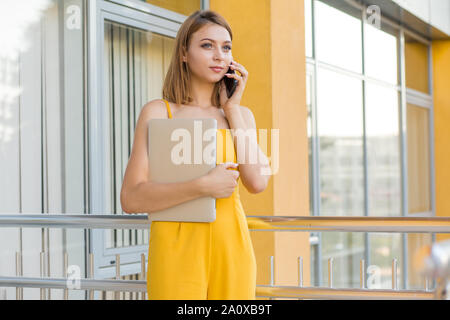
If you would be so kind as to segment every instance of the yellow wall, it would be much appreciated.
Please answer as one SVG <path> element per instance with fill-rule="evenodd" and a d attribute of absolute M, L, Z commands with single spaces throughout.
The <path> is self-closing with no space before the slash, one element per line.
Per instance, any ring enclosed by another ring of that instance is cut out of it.
<path fill-rule="evenodd" d="M 428 138 L 428 117 L 429 113 L 427 109 L 408 104 L 407 108 L 408 146 L 408 205 L 409 213 L 431 211 L 430 177 L 428 171 L 430 165 L 434 166 L 436 177 L 436 216 L 450 216 L 450 202 L 447 195 L 450 176 L 449 164 L 450 156 L 449 130 L 450 118 L 450 97 L 448 89 L 450 84 L 449 78 L 450 70 L 450 41 L 434 41 L 432 46 L 434 105 L 435 163 L 431 163 L 427 151 L 429 147 Z M 407 87 L 429 94 L 428 81 L 428 50 L 426 45 L 407 39 L 405 45 L 406 83 Z M 424 253 L 423 248 L 431 243 L 431 236 L 427 234 L 419 234 L 411 233 L 407 235 L 408 257 L 408 282 L 411 288 L 424 288 L 425 284 L 424 278 L 420 276 L 421 261 Z M 450 237 L 444 234 L 436 234 L 436 241 L 441 241 Z"/>
<path fill-rule="evenodd" d="M 273 0 L 210 0 L 210 8 L 224 16 L 233 30 L 233 56 L 236 61 L 244 65 L 249 72 L 249 78 L 241 104 L 251 108 L 255 116 L 257 127 L 262 129 L 279 128 L 280 142 L 279 171 L 271 178 L 268 188 L 260 194 L 249 194 L 241 184 L 240 190 L 242 202 L 247 215 L 309 216 L 308 156 L 306 97 L 304 27 L 304 1 L 292 0 L 279 1 Z M 257 284 L 269 284 L 270 278 L 269 268 L 271 255 L 275 256 L 275 285 L 298 285 L 297 256 L 303 256 L 304 285 L 310 285 L 310 259 L 309 232 L 287 232 L 255 231 L 251 233 L 258 265 L 257 276 Z"/>
<path fill-rule="evenodd" d="M 445 217 L 450 217 L 450 199 L 449 195 L 450 185 L 450 95 L 450 40 L 432 41 L 433 78 L 434 119 L 434 140 L 435 146 L 436 206 L 436 216 Z M 450 239 L 450 235 L 446 234 L 440 234 L 436 236 L 436 241 L 440 241 L 446 239 Z"/>
<path fill-rule="evenodd" d="M 425 108 L 417 106 L 407 103 L 407 137 L 408 179 L 408 213 L 426 212 L 431 211 L 431 193 L 430 189 L 431 185 L 430 177 L 429 134 L 429 110 Z"/>
<path fill-rule="evenodd" d="M 278 174 L 274 176 L 274 215 L 299 216 L 309 216 L 308 146 L 307 129 L 306 82 L 304 8 L 304 1 L 292 0 L 281 1 L 277 0 L 271 0 L 272 74 L 272 111 L 274 128 L 280 128 L 280 162 Z M 304 277 L 305 285 L 310 285 L 310 254 L 309 233 L 303 232 L 277 232 L 276 237 L 276 256 L 278 260 L 276 264 L 276 282 L 280 285 L 297 285 L 297 256 L 301 255 L 304 260 Z"/>
<path fill-rule="evenodd" d="M 156 6 L 176 12 L 187 16 L 191 15 L 195 11 L 200 9 L 200 0 L 181 0 L 183 1 L 177 0 L 146 0 L 146 2 Z"/>
<path fill-rule="evenodd" d="M 414 89 L 425 93 L 429 93 L 428 84 L 428 51 L 427 46 L 421 43 L 413 41 L 406 40 L 405 45 L 405 67 L 406 87 Z"/>

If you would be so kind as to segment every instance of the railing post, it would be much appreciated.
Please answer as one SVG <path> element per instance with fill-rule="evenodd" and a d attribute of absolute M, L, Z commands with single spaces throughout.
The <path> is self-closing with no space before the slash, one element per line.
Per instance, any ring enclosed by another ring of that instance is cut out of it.
<path fill-rule="evenodd" d="M 300 255 L 298 258 L 298 272 L 299 272 L 298 276 L 299 282 L 298 286 L 301 287 L 303 287 L 303 259 Z"/>
<path fill-rule="evenodd" d="M 298 258 L 298 285 L 299 287 L 303 287 L 303 259 L 300 255 Z M 298 300 L 302 300 L 302 298 L 298 298 Z"/>
<path fill-rule="evenodd" d="M 93 253 L 90 253 L 89 256 L 89 277 L 92 279 L 94 279 L 94 257 Z M 90 290 L 89 294 L 89 298 L 90 300 L 94 300 L 94 290 Z"/>
<path fill-rule="evenodd" d="M 141 255 L 141 280 L 146 280 L 146 270 L 145 261 L 146 263 L 145 255 L 143 252 Z M 146 300 L 146 292 L 142 292 L 141 300 Z"/>
<path fill-rule="evenodd" d="M 365 261 L 366 260 L 362 259 L 360 261 L 360 288 L 363 289 L 365 288 Z"/>
<path fill-rule="evenodd" d="M 16 252 L 16 276 L 22 276 L 22 257 L 20 252 Z M 16 300 L 23 300 L 23 288 L 17 287 L 16 288 Z M 5 293 L 6 295 L 6 290 Z"/>
<path fill-rule="evenodd" d="M 120 255 L 118 254 L 116 254 L 116 280 L 120 280 Z M 120 300 L 120 291 L 115 291 L 115 300 Z"/>
<path fill-rule="evenodd" d="M 40 254 L 40 277 L 43 278 L 44 278 L 45 272 L 45 253 L 41 251 Z M 40 288 L 40 300 L 45 300 L 45 288 Z"/>
<path fill-rule="evenodd" d="M 333 265 L 333 258 L 329 258 L 328 261 L 328 286 L 331 288 L 333 288 L 333 275 L 332 271 Z"/>
<path fill-rule="evenodd" d="M 274 256 L 272 256 L 274 255 L 270 256 L 270 286 L 274 286 Z M 273 300 L 275 299 L 271 297 L 271 298 L 268 299 Z"/>
<path fill-rule="evenodd" d="M 68 254 L 65 250 L 64 255 L 63 273 L 66 280 L 67 282 L 68 276 Z M 64 289 L 64 300 L 68 300 L 68 288 Z"/>
<path fill-rule="evenodd" d="M 397 290 L 397 260 L 395 257 L 392 261 L 392 288 L 393 290 Z"/>

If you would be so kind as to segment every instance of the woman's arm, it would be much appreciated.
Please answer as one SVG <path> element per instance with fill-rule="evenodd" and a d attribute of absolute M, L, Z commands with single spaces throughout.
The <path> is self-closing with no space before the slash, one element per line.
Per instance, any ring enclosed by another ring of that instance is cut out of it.
<path fill-rule="evenodd" d="M 256 123 L 252 111 L 247 107 L 236 105 L 231 105 L 223 109 L 231 128 L 234 129 L 233 139 L 236 148 L 237 158 L 239 165 L 240 176 L 244 185 L 250 193 L 258 193 L 264 191 L 272 174 L 261 174 L 264 172 L 271 172 L 268 159 L 257 144 L 256 127 Z M 250 163 L 250 159 L 257 159 L 257 163 Z M 245 163 L 240 163 L 238 159 L 245 159 Z M 247 140 L 246 135 L 251 138 Z M 238 137 L 241 133 L 242 137 Z"/>
<path fill-rule="evenodd" d="M 152 182 L 149 178 L 151 175 L 148 163 L 148 153 L 147 138 L 148 121 L 153 118 L 158 118 L 162 119 L 167 118 L 167 112 L 165 104 L 162 100 L 153 100 L 143 107 L 140 113 L 136 126 L 133 145 L 130 157 L 125 172 L 121 189 L 120 199 L 123 212 L 129 213 L 147 213 L 156 211 L 176 205 L 183 202 L 207 195 L 204 186 L 205 179 L 197 179 L 181 183 L 158 183 Z"/>
<path fill-rule="evenodd" d="M 205 176 L 184 182 L 170 183 L 143 182 L 132 188 L 126 191 L 121 191 L 121 201 L 123 209 L 126 213 L 149 213 L 154 212 L 174 206 L 184 202 L 209 195 L 206 189 Z"/>

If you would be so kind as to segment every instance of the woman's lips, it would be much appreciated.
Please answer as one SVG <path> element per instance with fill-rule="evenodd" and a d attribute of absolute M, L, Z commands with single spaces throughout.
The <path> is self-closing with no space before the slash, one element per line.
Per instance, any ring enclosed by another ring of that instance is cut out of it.
<path fill-rule="evenodd" d="M 212 70 L 218 73 L 222 71 L 224 69 L 222 68 L 215 68 L 211 67 Z"/>

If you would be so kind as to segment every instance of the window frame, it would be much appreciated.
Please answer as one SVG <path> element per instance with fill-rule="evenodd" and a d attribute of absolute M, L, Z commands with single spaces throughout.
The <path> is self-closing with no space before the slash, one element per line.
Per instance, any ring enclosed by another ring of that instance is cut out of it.
<path fill-rule="evenodd" d="M 104 32 L 105 22 L 109 21 L 175 38 L 179 28 L 187 16 L 149 4 L 145 2 L 136 0 L 99 0 L 97 1 L 88 1 L 87 16 L 88 27 L 87 32 L 88 49 L 86 58 L 88 63 L 87 88 L 87 109 L 88 137 L 86 142 L 88 146 L 89 181 L 85 182 L 88 193 L 88 214 L 109 214 L 107 208 L 111 202 L 110 191 L 105 181 L 110 169 L 104 165 L 108 152 L 109 140 L 106 116 L 109 108 L 105 104 L 104 89 L 107 84 L 104 81 Z M 149 244 L 129 246 L 121 248 L 106 248 L 105 229 L 89 229 L 87 247 L 90 253 L 94 253 L 94 278 L 115 278 L 115 255 L 120 253 L 121 269 L 121 275 L 136 274 L 141 273 L 141 253 L 147 254 Z M 209 1 L 201 1 L 200 6 L 209 6 Z"/>
<path fill-rule="evenodd" d="M 398 83 L 394 84 L 366 76 L 365 71 L 365 53 L 364 49 L 366 14 L 368 6 L 353 0 L 346 0 L 346 3 L 354 8 L 361 10 L 362 44 L 362 74 L 348 70 L 317 60 L 315 2 L 320 0 L 304 0 L 311 2 L 312 57 L 306 56 L 307 76 L 312 76 L 311 119 L 311 142 L 312 162 L 310 166 L 313 180 L 310 192 L 313 192 L 312 211 L 314 216 L 320 216 L 320 170 L 319 161 L 320 157 L 319 140 L 317 129 L 317 79 L 317 72 L 320 67 L 363 80 L 363 114 L 365 118 L 366 98 L 365 88 L 367 83 L 383 85 L 396 89 L 399 94 L 399 127 L 401 154 L 401 216 L 436 216 L 435 207 L 435 170 L 433 165 L 434 161 L 434 112 L 432 74 L 432 54 L 431 41 L 388 18 L 382 15 L 381 23 L 397 30 L 398 76 Z M 408 186 L 406 110 L 408 102 L 429 109 L 429 146 L 430 166 L 429 170 L 430 182 L 431 211 L 417 214 L 408 214 Z M 429 93 L 427 94 L 406 87 L 405 70 L 405 34 L 428 46 L 428 79 Z M 366 131 L 365 120 L 363 124 L 364 171 L 365 205 L 364 216 L 368 216 L 368 191 Z M 318 243 L 312 244 L 312 250 L 316 247 L 317 256 L 314 271 L 316 276 L 315 283 L 322 283 L 322 263 L 321 236 L 319 232 Z M 365 232 L 365 255 L 364 259 L 367 266 L 370 265 L 369 256 L 369 235 Z M 407 261 L 407 235 L 402 233 L 403 261 Z M 402 277 L 403 287 L 406 287 L 408 277 L 406 264 L 402 262 Z M 435 242 L 435 234 L 432 232 L 432 242 Z"/>

